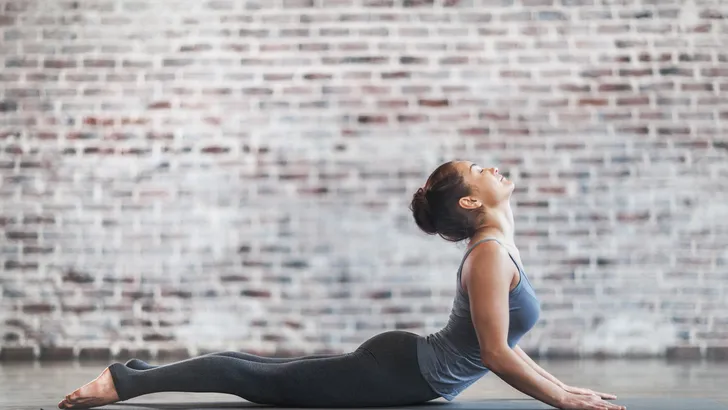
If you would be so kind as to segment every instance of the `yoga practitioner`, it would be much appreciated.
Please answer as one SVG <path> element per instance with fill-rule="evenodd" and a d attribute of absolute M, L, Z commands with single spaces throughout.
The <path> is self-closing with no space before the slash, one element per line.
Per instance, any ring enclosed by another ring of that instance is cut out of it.
<path fill-rule="evenodd" d="M 363 342 L 355 351 L 338 355 L 324 355 L 289 358 L 271 358 L 233 351 L 217 352 L 164 365 L 154 366 L 137 359 L 111 364 L 95 379 L 68 395 L 58 404 L 59 408 L 95 407 L 156 392 L 209 392 L 233 394 L 254 403 L 295 407 L 362 407 L 412 405 L 442 397 L 449 401 L 488 372 L 492 372 L 523 393 L 552 406 L 562 409 L 621 410 L 626 408 L 606 401 L 617 396 L 564 384 L 535 363 L 516 343 L 534 326 L 539 317 L 540 303 L 523 269 L 518 250 L 514 244 L 514 219 L 509 202 L 515 185 L 499 173 L 497 168 L 485 168 L 468 161 L 452 161 L 439 166 L 412 198 L 411 207 L 416 224 L 425 232 L 453 242 L 468 240 L 468 247 L 458 269 L 455 283 L 456 293 L 448 323 L 442 330 L 424 337 L 405 331 L 385 331 Z"/>

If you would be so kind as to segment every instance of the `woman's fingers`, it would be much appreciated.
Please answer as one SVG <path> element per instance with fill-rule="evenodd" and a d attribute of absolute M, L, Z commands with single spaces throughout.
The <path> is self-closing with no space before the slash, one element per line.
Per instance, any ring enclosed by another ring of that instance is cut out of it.
<path fill-rule="evenodd" d="M 595 393 L 600 396 L 602 399 L 606 399 L 613 400 L 617 398 L 617 396 L 612 394 L 597 392 Z"/>
<path fill-rule="evenodd" d="M 588 404 L 590 409 L 597 410 L 626 410 L 626 407 L 608 402 L 604 401 L 597 396 L 593 395 L 588 397 L 590 397 Z"/>
<path fill-rule="evenodd" d="M 582 394 L 595 395 L 603 399 L 612 399 L 612 400 L 617 398 L 617 396 L 612 394 L 600 392 L 597 392 L 589 389 L 583 388 L 577 388 L 578 392 Z"/>
<path fill-rule="evenodd" d="M 576 388 L 571 391 L 580 390 L 584 393 L 571 393 L 565 400 L 563 404 L 560 408 L 564 409 L 581 410 L 626 410 L 625 406 L 620 405 L 609 402 L 602 399 L 599 394 L 604 394 L 602 393 L 593 392 L 587 389 L 582 389 Z M 606 395 L 610 397 L 614 395 Z"/>
<path fill-rule="evenodd" d="M 617 405 L 610 403 L 597 403 L 587 408 L 589 408 L 595 410 L 625 410 L 627 409 L 623 406 Z"/>

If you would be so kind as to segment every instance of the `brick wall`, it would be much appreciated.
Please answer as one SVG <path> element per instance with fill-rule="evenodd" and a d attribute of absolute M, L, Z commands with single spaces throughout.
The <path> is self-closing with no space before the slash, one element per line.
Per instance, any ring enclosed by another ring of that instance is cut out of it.
<path fill-rule="evenodd" d="M 221 349 L 240 349 L 270 356 L 351 351 L 366 339 L 385 330 L 402 329 L 425 335 L 445 325 L 454 295 L 455 270 L 466 247 L 418 232 L 407 207 L 412 194 L 439 163 L 460 158 L 497 166 L 517 184 L 512 199 L 519 245 L 526 270 L 542 301 L 542 320 L 520 343 L 528 352 L 544 355 L 667 355 L 674 357 L 728 358 L 728 7 L 715 1 L 481 0 L 254 0 L 76 1 L 0 0 L 0 344 L 0 359 L 183 357 Z"/>

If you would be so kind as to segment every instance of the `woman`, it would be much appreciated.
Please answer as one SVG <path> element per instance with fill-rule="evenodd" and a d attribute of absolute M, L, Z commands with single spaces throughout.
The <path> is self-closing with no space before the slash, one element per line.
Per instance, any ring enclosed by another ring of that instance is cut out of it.
<path fill-rule="evenodd" d="M 521 266 L 519 254 L 514 244 L 514 223 L 509 201 L 515 185 L 499 173 L 497 168 L 485 169 L 469 161 L 454 161 L 440 165 L 430 176 L 425 186 L 414 194 L 410 207 L 417 225 L 428 234 L 437 234 L 449 241 L 457 242 L 468 239 L 469 245 L 457 273 L 456 294 L 448 324 L 439 332 L 423 337 L 406 331 L 387 331 L 370 338 L 353 352 L 340 355 L 325 355 L 294 358 L 270 358 L 230 351 L 209 354 L 165 365 L 153 366 L 134 358 L 125 364 L 114 363 L 93 381 L 76 390 L 58 404 L 59 408 L 94 407 L 151 393 L 167 391 L 229 393 L 259 404 L 298 407 L 362 407 L 412 405 L 442 397 L 449 401 L 490 370 L 520 391 L 557 408 L 621 410 L 626 408 L 606 401 L 617 396 L 566 385 L 542 369 L 517 346 L 517 342 L 537 321 L 540 309 L 538 300 Z"/>

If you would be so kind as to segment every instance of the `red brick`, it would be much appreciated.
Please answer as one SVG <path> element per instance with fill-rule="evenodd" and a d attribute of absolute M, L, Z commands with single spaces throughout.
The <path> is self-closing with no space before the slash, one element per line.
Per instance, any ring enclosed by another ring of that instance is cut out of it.
<path fill-rule="evenodd" d="M 170 334 L 165 334 L 157 332 L 153 332 L 151 333 L 144 333 L 142 336 L 142 340 L 146 342 L 169 342 L 175 340 L 174 336 Z"/>
<path fill-rule="evenodd" d="M 419 99 L 418 102 L 419 105 L 425 107 L 446 107 L 449 105 L 449 101 L 446 99 Z"/>
<path fill-rule="evenodd" d="M 615 129 L 616 132 L 628 135 L 630 134 L 641 135 L 650 135 L 650 128 L 647 126 L 616 126 Z"/>
<path fill-rule="evenodd" d="M 136 318 L 132 319 L 123 319 L 120 321 L 120 325 L 123 326 L 146 327 L 152 327 L 154 326 L 154 322 L 150 320 L 146 319 L 143 319 Z"/>
<path fill-rule="evenodd" d="M 392 100 L 382 100 L 377 102 L 377 107 L 386 109 L 389 108 L 405 108 L 409 106 L 409 101 L 405 99 L 396 99 Z"/>
<path fill-rule="evenodd" d="M 366 94 L 383 95 L 390 94 L 392 89 L 390 86 L 381 86 L 365 85 L 360 88 L 362 93 Z"/>
<path fill-rule="evenodd" d="M 463 136 L 470 136 L 489 135 L 491 131 L 487 128 L 464 128 L 466 129 L 462 129 L 458 130 L 459 134 Z"/>
<path fill-rule="evenodd" d="M 45 303 L 25 303 L 22 309 L 23 313 L 34 314 L 52 313 L 55 309 L 55 306 L 51 304 Z"/>
<path fill-rule="evenodd" d="M 426 57 L 403 56 L 402 56 L 399 60 L 401 64 L 427 64 L 428 62 L 428 58 Z"/>
<path fill-rule="evenodd" d="M 426 122 L 428 121 L 428 117 L 426 115 L 420 114 L 401 114 L 397 115 L 397 121 L 401 123 L 419 123 Z"/>
<path fill-rule="evenodd" d="M 463 65 L 468 63 L 470 59 L 466 56 L 452 56 L 450 57 L 443 57 L 438 60 L 439 65 Z"/>
<path fill-rule="evenodd" d="M 146 361 L 151 360 L 153 356 L 148 348 L 121 348 L 118 352 L 114 357 L 115 361 L 125 362 L 130 359 L 135 358 Z"/>
<path fill-rule="evenodd" d="M 650 211 L 644 211 L 642 212 L 617 212 L 617 220 L 621 222 L 646 221 L 649 219 Z"/>
<path fill-rule="evenodd" d="M 39 355 L 38 360 L 43 361 L 68 361 L 76 359 L 73 347 L 51 346 L 41 346 Z"/>
<path fill-rule="evenodd" d="M 551 99 L 543 99 L 538 101 L 539 106 L 544 107 L 564 107 L 568 106 L 568 102 L 569 100 L 565 98 L 555 98 Z"/>
<path fill-rule="evenodd" d="M 583 106 L 604 106 L 608 105 L 608 100 L 603 98 L 582 98 L 578 99 L 578 105 Z"/>
<path fill-rule="evenodd" d="M 176 361 L 188 359 L 191 357 L 189 350 L 185 347 L 164 347 L 158 349 L 157 354 L 157 360 L 162 361 Z"/>
<path fill-rule="evenodd" d="M 99 361 L 106 361 L 111 360 L 111 349 L 107 347 L 81 347 L 78 352 L 78 360 Z"/>
<path fill-rule="evenodd" d="M 394 72 L 385 72 L 381 73 L 381 78 L 386 80 L 387 79 L 406 79 L 411 77 L 411 72 L 407 71 L 398 71 Z"/>
<path fill-rule="evenodd" d="M 668 62 L 673 61 L 673 54 L 670 52 L 665 52 L 658 54 L 653 55 L 647 52 L 640 52 L 638 55 L 638 60 L 642 62 Z"/>
<path fill-rule="evenodd" d="M 646 96 L 635 96 L 633 97 L 620 97 L 616 99 L 616 104 L 619 106 L 648 106 L 650 103 L 650 98 Z"/>
<path fill-rule="evenodd" d="M 610 69 L 589 69 L 581 72 L 580 75 L 584 77 L 595 78 L 606 76 L 612 76 L 614 72 Z"/>
<path fill-rule="evenodd" d="M 704 68 L 700 70 L 701 75 L 707 77 L 728 77 L 728 68 L 724 68 L 713 67 L 709 68 Z"/>
<path fill-rule="evenodd" d="M 674 346 L 672 347 L 668 347 L 666 352 L 666 356 L 668 359 L 685 360 L 683 359 L 692 360 L 699 360 L 703 357 L 699 346 Z"/>
<path fill-rule="evenodd" d="M 619 92 L 632 91 L 632 86 L 628 83 L 615 83 L 611 84 L 600 84 L 598 88 L 598 92 Z"/>
<path fill-rule="evenodd" d="M 387 124 L 388 120 L 387 116 L 385 115 L 360 115 L 357 119 L 358 122 L 362 124 Z"/>
<path fill-rule="evenodd" d="M 244 290 L 240 292 L 240 296 L 243 296 L 255 298 L 270 298 L 271 296 L 271 292 L 267 290 L 255 290 L 247 289 L 249 290 Z"/>
<path fill-rule="evenodd" d="M 532 132 L 530 128 L 525 126 L 504 126 L 499 124 L 496 127 L 498 133 L 508 136 L 523 136 L 530 135 Z M 502 158 L 501 163 L 505 165 L 517 165 L 521 163 L 521 159 L 518 158 L 514 159 Z"/>
<path fill-rule="evenodd" d="M 159 102 L 155 102 L 150 104 L 147 108 L 152 109 L 167 109 L 171 108 L 171 103 L 167 101 L 161 101 Z"/>
<path fill-rule="evenodd" d="M 5 90 L 5 96 L 12 98 L 38 97 L 40 97 L 41 90 L 34 88 L 10 88 Z"/>
<path fill-rule="evenodd" d="M 200 43 L 198 44 L 192 44 L 184 45 L 180 46 L 179 51 L 182 52 L 188 53 L 195 52 L 208 51 L 212 50 L 212 46 L 209 44 Z"/>
<path fill-rule="evenodd" d="M 114 124 L 114 119 L 112 118 L 108 118 L 88 117 L 84 117 L 83 120 L 83 124 L 93 126 L 113 126 Z"/>
<path fill-rule="evenodd" d="M 569 92 L 586 93 L 590 92 L 591 88 L 591 85 L 587 84 L 563 84 L 558 87 L 559 90 Z"/>
<path fill-rule="evenodd" d="M 231 149 L 232 148 L 218 145 L 209 145 L 211 146 L 206 146 L 201 148 L 200 151 L 201 153 L 210 154 L 218 154 L 227 153 L 231 151 Z"/>
<path fill-rule="evenodd" d="M 676 135 L 687 136 L 691 134 L 689 127 L 673 126 L 669 127 L 665 126 L 666 127 L 657 127 L 656 131 L 658 135 Z"/>
<path fill-rule="evenodd" d="M 493 27 L 481 27 L 477 29 L 480 36 L 492 36 L 494 37 L 505 36 L 509 33 L 507 28 Z"/>
<path fill-rule="evenodd" d="M 431 6 L 434 4 L 434 0 L 403 0 L 403 6 L 406 7 L 414 7 L 427 6 Z"/>
<path fill-rule="evenodd" d="M 329 73 L 308 73 L 303 75 L 303 79 L 308 80 L 331 80 L 333 77 L 333 75 Z"/>
<path fill-rule="evenodd" d="M 57 69 L 72 68 L 76 68 L 77 64 L 75 60 L 63 60 L 49 59 L 45 59 L 44 62 L 44 68 Z"/>
<path fill-rule="evenodd" d="M 499 75 L 504 78 L 520 78 L 522 79 L 531 78 L 531 73 L 527 71 L 523 70 L 510 70 L 504 69 L 499 72 Z"/>
<path fill-rule="evenodd" d="M 497 50 L 511 50 L 526 49 L 527 47 L 526 43 L 521 41 L 509 40 L 503 40 L 499 41 L 495 41 L 493 47 Z"/>
<path fill-rule="evenodd" d="M 107 155 L 111 155 L 115 154 L 115 149 L 112 147 L 110 147 L 88 146 L 83 149 L 83 153 L 86 154 L 94 154 Z"/>
<path fill-rule="evenodd" d="M 705 19 L 728 19 L 728 11 L 723 11 L 715 9 L 704 9 L 699 13 L 699 17 Z"/>
<path fill-rule="evenodd" d="M 0 362 L 21 361 L 32 361 L 36 359 L 35 348 L 32 346 L 2 346 L 0 349 Z"/>
<path fill-rule="evenodd" d="M 597 26 L 596 32 L 600 34 L 612 34 L 616 33 L 621 34 L 625 34 L 630 32 L 630 24 L 617 23 L 615 24 L 606 24 Z"/>
<path fill-rule="evenodd" d="M 99 74 L 87 73 L 66 73 L 64 77 L 66 81 L 73 82 L 92 82 L 90 83 L 98 82 L 101 77 Z"/>
<path fill-rule="evenodd" d="M 84 59 L 83 64 L 85 68 L 113 68 L 116 64 L 114 60 L 110 59 Z"/>
<path fill-rule="evenodd" d="M 649 76 L 654 75 L 654 72 L 652 68 L 626 69 L 619 69 L 618 71 L 618 75 L 621 76 Z"/>

